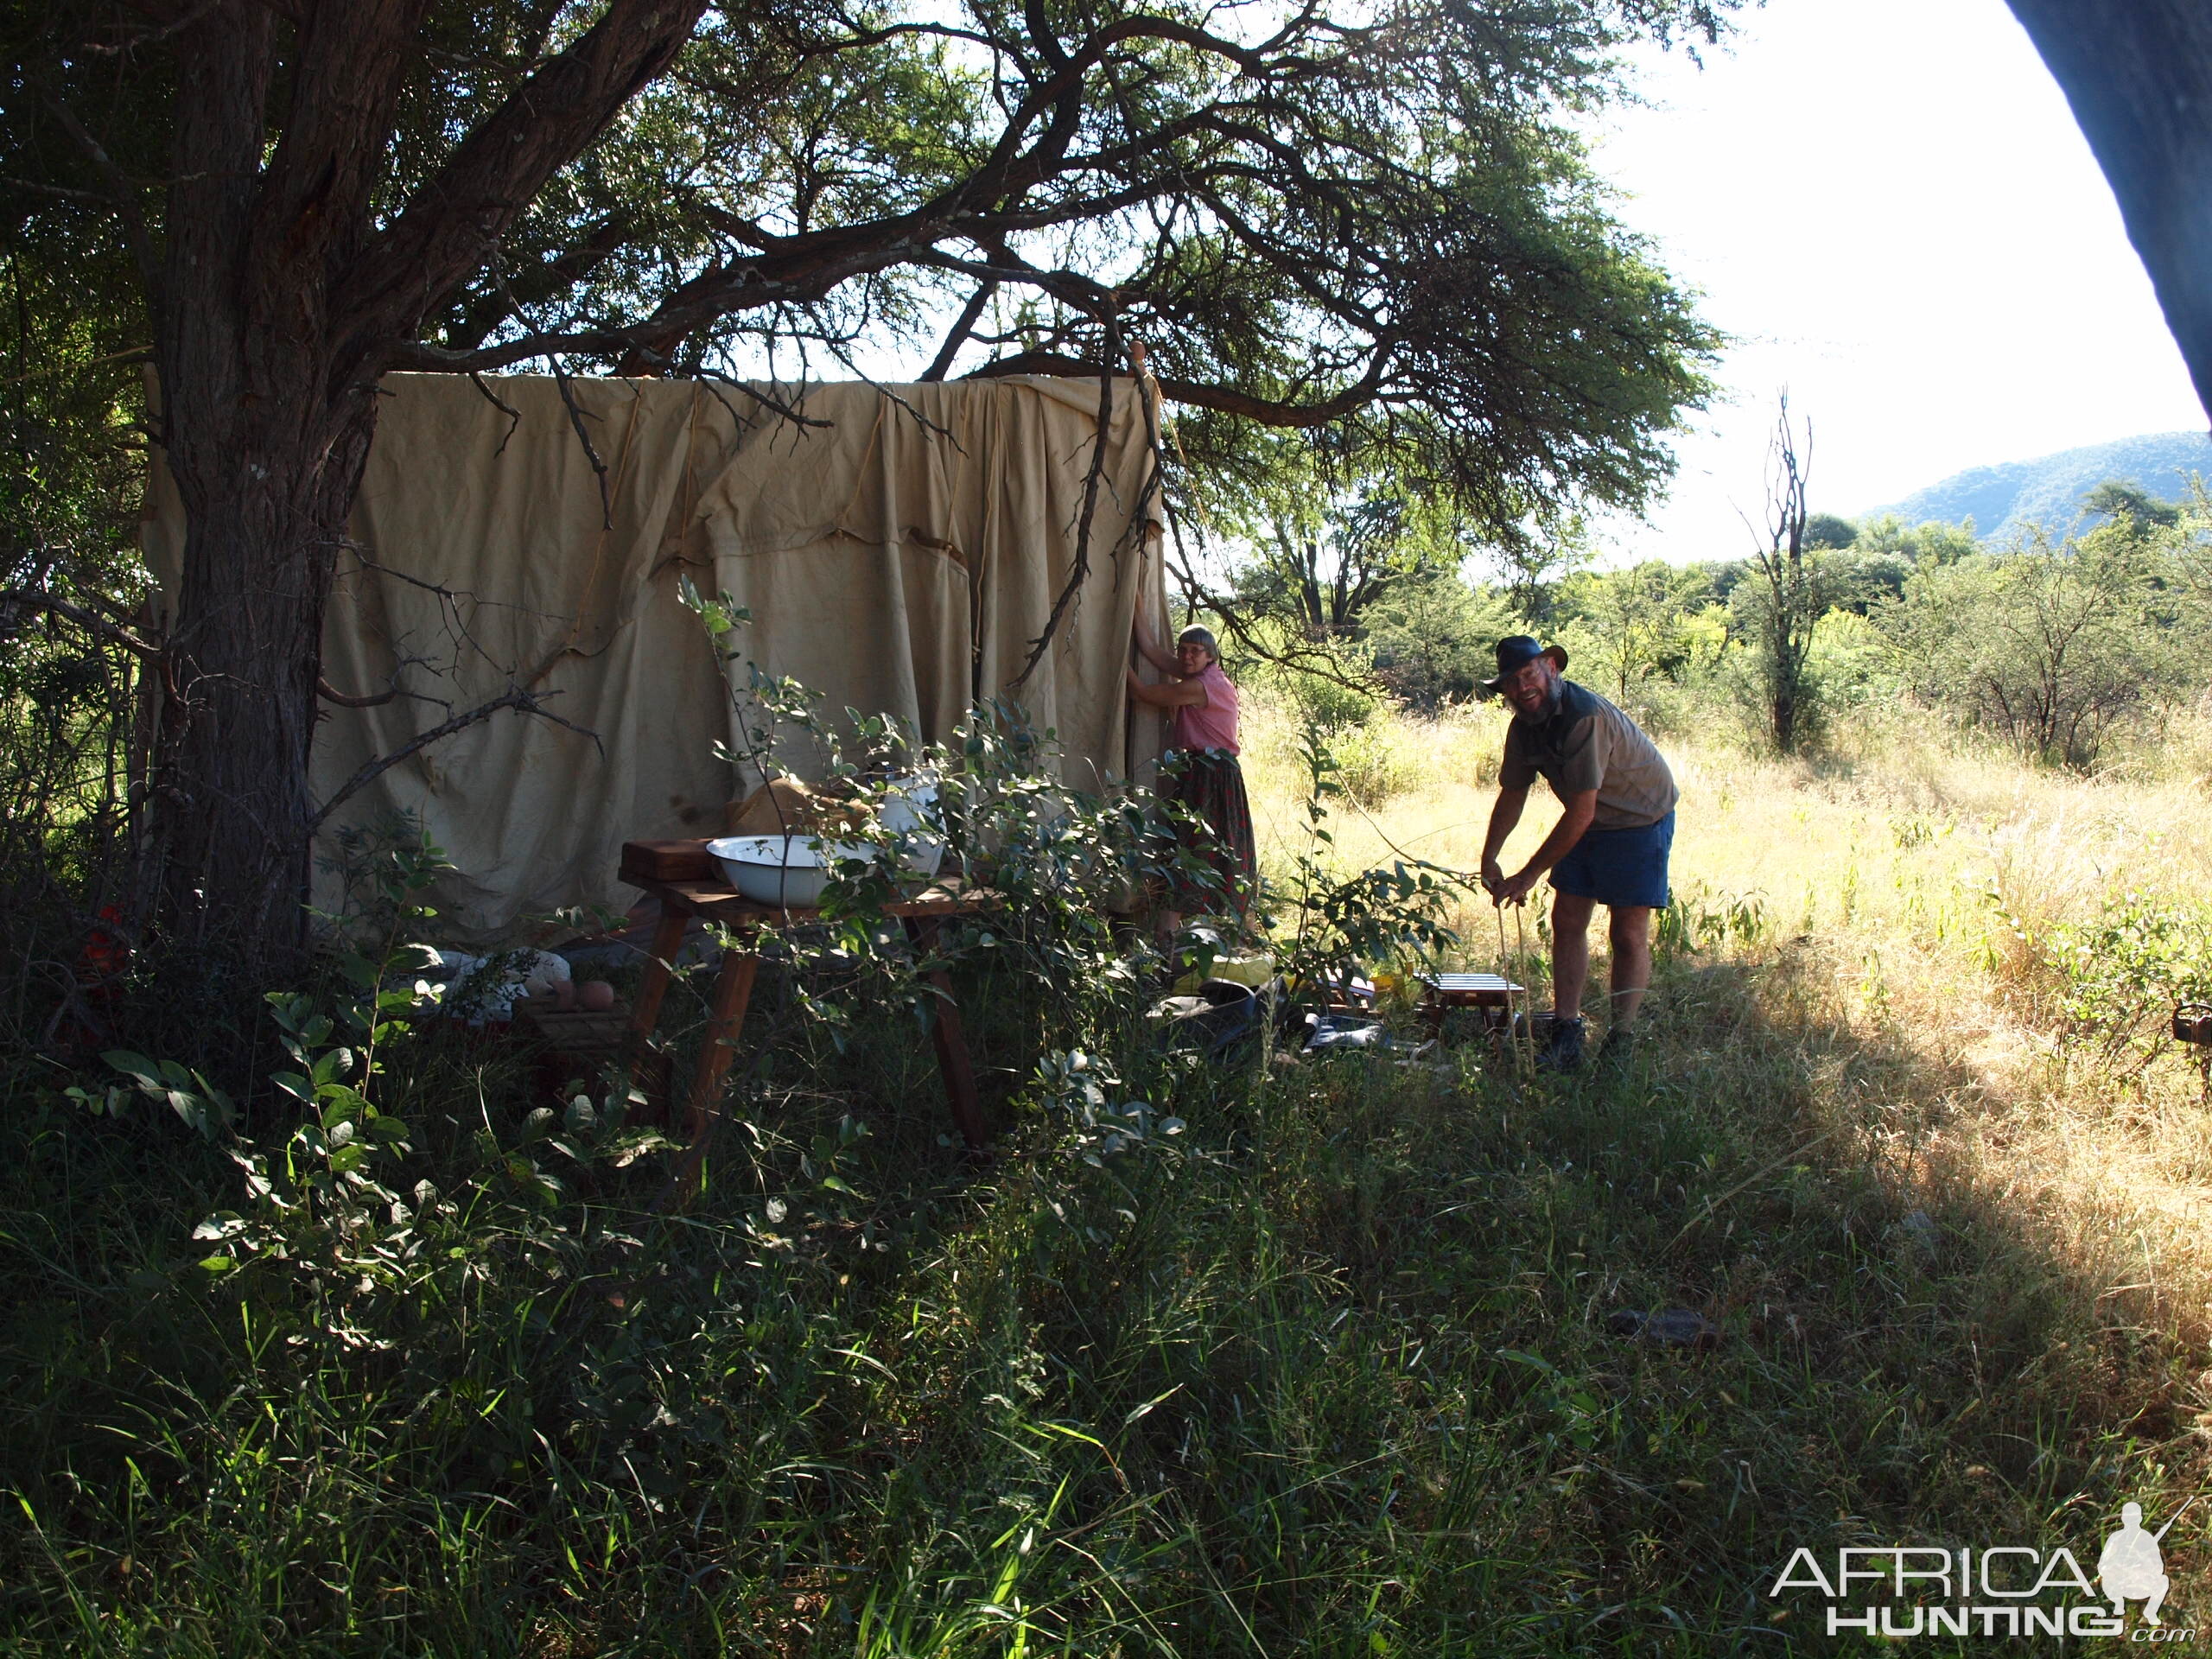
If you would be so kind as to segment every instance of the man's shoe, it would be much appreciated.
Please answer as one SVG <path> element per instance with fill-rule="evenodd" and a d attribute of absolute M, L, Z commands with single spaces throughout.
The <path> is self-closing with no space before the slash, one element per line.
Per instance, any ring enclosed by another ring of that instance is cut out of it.
<path fill-rule="evenodd" d="M 1540 1070 L 1560 1072 L 1572 1071 L 1579 1066 L 1584 1056 L 1586 1034 L 1585 1023 L 1580 1017 L 1570 1020 L 1555 1020 L 1552 1026 L 1548 1040 L 1537 1052 L 1535 1065 Z"/>
<path fill-rule="evenodd" d="M 1637 1042 L 1637 1030 L 1633 1026 L 1618 1026 L 1609 1031 L 1600 1050 L 1600 1058 L 1610 1064 L 1624 1064 L 1633 1058 Z"/>

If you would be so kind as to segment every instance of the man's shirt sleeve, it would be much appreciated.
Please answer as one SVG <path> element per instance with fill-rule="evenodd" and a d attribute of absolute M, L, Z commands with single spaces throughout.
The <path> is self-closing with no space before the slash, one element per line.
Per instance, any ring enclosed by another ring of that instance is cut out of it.
<path fill-rule="evenodd" d="M 1537 773 L 1527 753 L 1519 725 L 1517 721 L 1508 726 L 1498 781 L 1500 789 L 1526 791 L 1535 782 Z"/>
<path fill-rule="evenodd" d="M 1574 722 L 1560 747 L 1560 765 L 1553 781 L 1554 791 L 1560 798 L 1599 788 L 1605 772 L 1606 745 L 1599 718 L 1595 712 Z"/>

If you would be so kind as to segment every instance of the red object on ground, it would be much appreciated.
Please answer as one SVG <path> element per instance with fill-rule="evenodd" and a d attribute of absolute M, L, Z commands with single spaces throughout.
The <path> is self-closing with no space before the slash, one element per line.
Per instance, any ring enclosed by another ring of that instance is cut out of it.
<path fill-rule="evenodd" d="M 112 991 L 112 982 L 119 978 L 128 967 L 130 951 L 124 939 L 107 927 L 96 925 L 90 932 L 78 958 L 75 975 L 79 983 L 88 990 Z M 123 918 L 118 907 L 112 904 L 103 906 L 97 913 L 98 922 L 120 926 Z"/>

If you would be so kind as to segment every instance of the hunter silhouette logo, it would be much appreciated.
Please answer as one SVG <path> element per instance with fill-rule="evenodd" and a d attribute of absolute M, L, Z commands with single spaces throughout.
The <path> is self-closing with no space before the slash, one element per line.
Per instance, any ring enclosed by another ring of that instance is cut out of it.
<path fill-rule="evenodd" d="M 2140 1599 L 2146 1603 L 2141 1611 L 2144 1622 L 2153 1626 L 2160 1623 L 2159 1611 L 2171 1585 L 2164 1570 L 2160 1544 L 2166 1533 L 2196 1500 L 2192 1498 L 2154 1535 L 2143 1529 L 2141 1507 L 2132 1501 L 2123 1506 L 2121 1528 L 2109 1536 L 2098 1560 L 2099 1584 L 2116 1616 L 2124 1616 L 2126 1600 Z"/>

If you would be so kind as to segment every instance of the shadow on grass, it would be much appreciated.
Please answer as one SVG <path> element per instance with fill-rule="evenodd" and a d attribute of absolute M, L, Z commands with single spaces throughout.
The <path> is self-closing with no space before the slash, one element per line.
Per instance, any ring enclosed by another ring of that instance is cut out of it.
<path fill-rule="evenodd" d="M 1214 1072 L 1122 1031 L 1109 1096 L 1148 1100 L 1188 1123 L 1182 1134 L 1091 1155 L 1026 1089 L 1054 1014 L 1009 981 L 976 980 L 962 995 L 1001 1155 L 980 1173 L 955 1156 L 928 1041 L 904 1019 L 858 1019 L 842 1042 L 788 1042 L 752 1075 L 700 1205 L 676 1224 L 642 1215 L 656 1173 L 581 1166 L 535 1198 L 511 1164 L 528 1079 L 499 1056 L 448 1056 L 420 1079 L 421 1165 L 475 1206 L 443 1236 L 458 1262 L 343 1322 L 273 1266 L 248 1294 L 198 1284 L 189 1226 L 232 1190 L 219 1160 L 176 1157 L 168 1126 L 96 1123 L 24 1089 L 6 1118 L 8 1484 L 26 1500 L 1 1546 L 7 1624 L 28 1650 L 200 1653 L 1421 1654 L 1779 1651 L 1825 1645 L 1818 1601 L 1766 1592 L 1800 1544 L 2069 1545 L 2087 1562 L 2124 1497 L 2163 1516 L 2201 1465 L 2175 1414 L 2183 1355 L 2169 1336 L 2112 1326 L 2103 1294 L 1969 1184 L 1929 1188 L 1917 1150 L 1973 1080 L 1899 1036 L 1831 1018 L 1813 963 L 1786 955 L 1769 967 L 1675 964 L 1660 987 L 1655 1036 L 1630 1067 L 1528 1088 L 1477 1050 L 1438 1070 L 1344 1059 Z M 1692 1307 L 1721 1329 L 1710 1351 L 1672 1351 L 1610 1335 L 1610 1312 Z"/>

